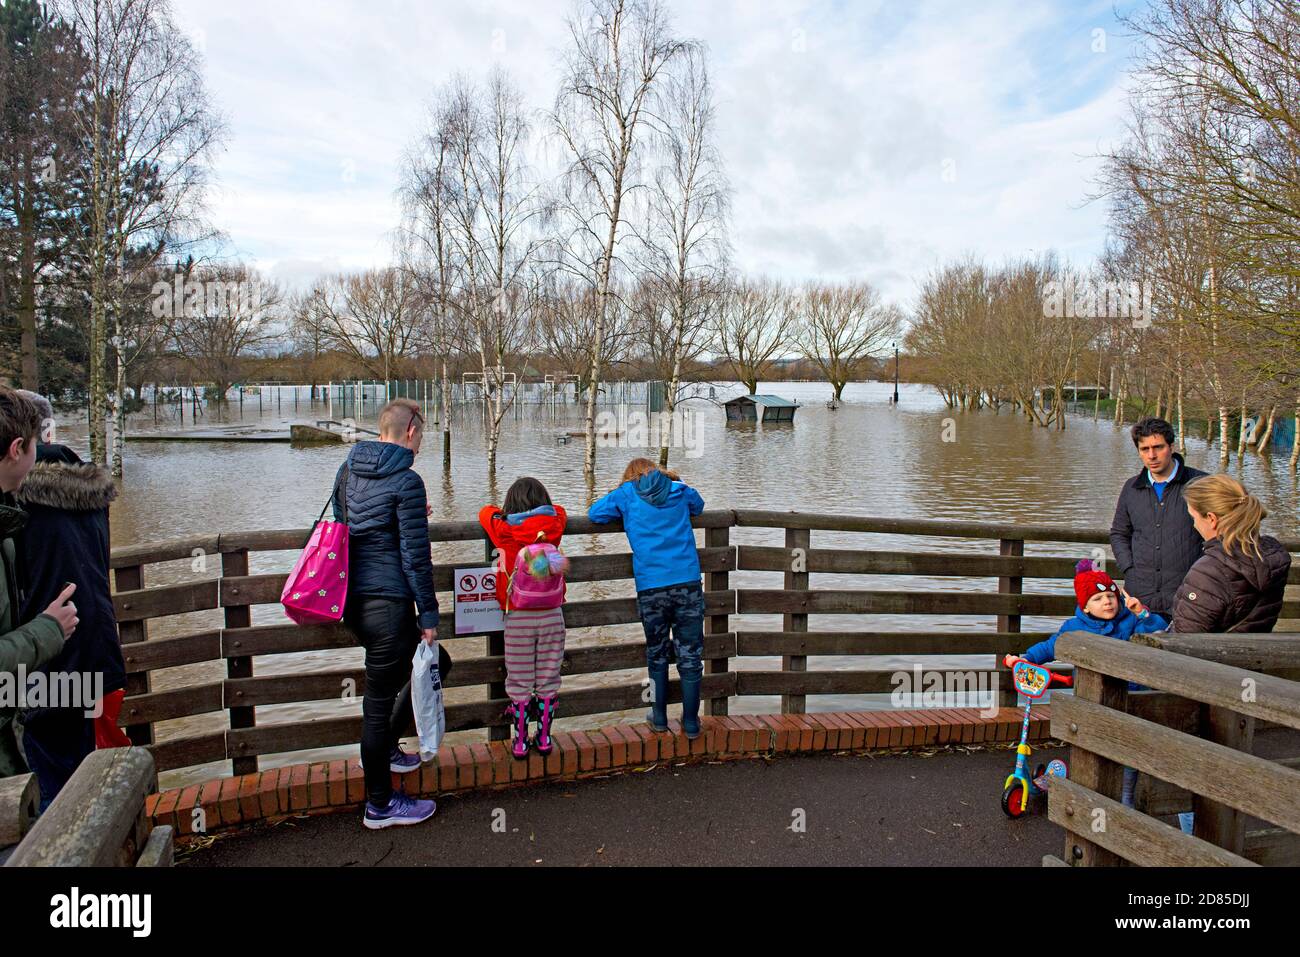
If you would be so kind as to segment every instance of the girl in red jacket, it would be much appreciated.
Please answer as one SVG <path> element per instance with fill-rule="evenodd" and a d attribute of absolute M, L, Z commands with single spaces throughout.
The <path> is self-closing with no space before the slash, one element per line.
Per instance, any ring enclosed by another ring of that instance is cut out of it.
<path fill-rule="evenodd" d="M 479 511 L 479 521 L 497 550 L 496 592 L 499 604 L 506 611 L 504 637 L 507 674 L 506 691 L 512 703 L 507 711 L 514 729 L 513 756 L 526 759 L 530 745 L 528 725 L 530 717 L 537 721 L 537 732 L 531 743 L 544 756 L 552 750 L 550 729 L 558 693 L 566 632 L 562 608 L 563 590 L 558 591 L 555 607 L 513 608 L 510 603 L 510 582 L 521 547 L 543 543 L 558 547 L 568 519 L 563 508 L 553 504 L 544 485 L 534 477 L 516 479 L 507 492 L 503 508 L 490 504 Z"/>

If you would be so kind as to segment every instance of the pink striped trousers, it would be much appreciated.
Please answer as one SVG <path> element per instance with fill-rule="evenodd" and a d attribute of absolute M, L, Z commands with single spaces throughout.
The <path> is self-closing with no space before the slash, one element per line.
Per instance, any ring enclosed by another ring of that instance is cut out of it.
<path fill-rule="evenodd" d="M 504 638 L 507 675 L 505 686 L 507 694 L 512 701 L 528 698 L 535 692 L 539 697 L 558 693 L 561 682 L 560 676 L 566 632 L 562 609 L 557 607 L 553 609 L 514 609 L 506 615 Z"/>

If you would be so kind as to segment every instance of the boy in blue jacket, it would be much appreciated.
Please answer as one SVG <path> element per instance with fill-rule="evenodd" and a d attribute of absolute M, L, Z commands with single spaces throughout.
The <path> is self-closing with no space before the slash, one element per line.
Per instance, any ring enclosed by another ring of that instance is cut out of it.
<path fill-rule="evenodd" d="M 700 735 L 699 713 L 705 603 L 691 517 L 703 512 L 704 501 L 698 492 L 646 458 L 632 459 L 624 473 L 622 484 L 590 507 L 589 518 L 596 524 L 622 520 L 632 551 L 638 607 L 646 638 L 647 664 L 652 693 L 652 707 L 647 719 L 655 731 L 667 731 L 667 695 L 670 631 L 682 688 L 683 711 L 682 728 L 689 739 Z"/>
<path fill-rule="evenodd" d="M 1125 608 L 1120 607 L 1120 592 L 1114 581 L 1091 560 L 1085 559 L 1077 563 L 1074 586 L 1077 602 L 1075 615 L 1064 623 L 1051 637 L 1029 648 L 1021 657 L 1036 664 L 1044 664 L 1055 659 L 1055 643 L 1062 634 L 1079 631 L 1092 633 L 1126 641 L 1135 633 L 1151 633 L 1166 630 L 1169 622 L 1160 615 L 1150 612 L 1136 597 L 1125 595 Z M 1125 767 L 1123 779 L 1122 804 L 1132 807 L 1136 776 L 1136 770 Z M 1141 690 L 1140 686 L 1130 682 L 1130 690 Z"/>
<path fill-rule="evenodd" d="M 1085 559 L 1077 563 L 1074 585 L 1077 602 L 1075 615 L 1064 623 L 1051 637 L 1029 648 L 1021 657 L 1036 664 L 1042 664 L 1054 660 L 1056 640 L 1063 634 L 1076 631 L 1088 632 L 1126 641 L 1135 633 L 1148 633 L 1162 631 L 1169 627 L 1166 619 L 1144 607 L 1138 598 L 1125 595 L 1125 608 L 1120 607 L 1120 592 L 1114 581 L 1091 560 Z"/>

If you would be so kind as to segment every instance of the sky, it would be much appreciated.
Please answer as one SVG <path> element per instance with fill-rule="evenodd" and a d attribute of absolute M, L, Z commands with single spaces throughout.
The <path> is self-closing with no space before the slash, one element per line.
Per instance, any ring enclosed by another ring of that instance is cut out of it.
<path fill-rule="evenodd" d="M 866 279 L 906 309 L 925 274 L 946 261 L 972 254 L 992 263 L 1053 249 L 1074 264 L 1088 264 L 1104 247 L 1105 203 L 1091 200 L 1099 154 L 1123 136 L 1130 41 L 1115 12 L 1130 13 L 1140 0 L 699 0 L 667 0 L 679 33 L 704 42 L 716 95 L 719 145 L 732 186 L 731 255 L 737 270 L 794 281 Z M 203 52 L 208 89 L 230 132 L 216 163 L 209 213 L 229 239 L 230 252 L 295 290 L 328 273 L 391 263 L 403 155 L 420 131 L 433 93 L 457 73 L 480 78 L 496 63 L 506 67 L 524 91 L 540 132 L 556 88 L 571 0 L 221 0 L 173 0 L 178 24 Z"/>

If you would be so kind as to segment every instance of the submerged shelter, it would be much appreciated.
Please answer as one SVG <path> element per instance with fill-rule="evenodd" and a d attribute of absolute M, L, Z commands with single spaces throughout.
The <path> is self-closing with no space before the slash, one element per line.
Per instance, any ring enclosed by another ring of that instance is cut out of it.
<path fill-rule="evenodd" d="M 793 401 L 774 395 L 757 394 L 740 396 L 724 403 L 728 421 L 755 421 L 761 418 L 762 422 L 793 422 L 795 411 L 800 406 Z"/>

